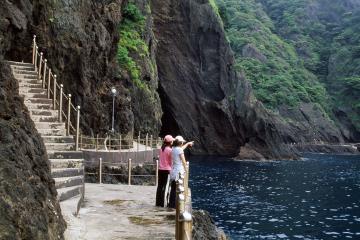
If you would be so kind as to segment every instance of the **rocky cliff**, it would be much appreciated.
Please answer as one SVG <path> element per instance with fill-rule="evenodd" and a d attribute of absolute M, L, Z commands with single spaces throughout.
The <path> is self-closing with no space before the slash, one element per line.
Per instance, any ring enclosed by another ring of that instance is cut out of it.
<path fill-rule="evenodd" d="M 55 184 L 50 173 L 50 166 L 42 140 L 30 118 L 28 112 L 23 103 L 23 99 L 18 95 L 18 86 L 17 82 L 13 77 L 10 69 L 7 65 L 3 63 L 3 59 L 0 55 L 0 239 L 63 239 L 63 233 L 66 226 L 61 214 L 60 206 L 56 198 L 56 194 Z M 11 25 L 16 23 L 10 22 Z"/>
<path fill-rule="evenodd" d="M 164 134 L 168 132 L 184 134 L 187 138 L 196 140 L 198 153 L 205 153 L 227 155 L 236 155 L 239 151 L 241 145 L 248 144 L 268 157 L 291 156 L 291 151 L 278 143 L 294 141 L 295 137 L 288 124 L 282 122 L 275 116 L 267 112 L 260 103 L 253 97 L 251 87 L 248 81 L 234 70 L 234 58 L 228 42 L 225 37 L 223 27 L 219 18 L 208 1 L 192 0 L 178 1 L 172 0 L 154 1 L 151 6 L 154 18 L 154 29 L 158 44 L 156 55 L 159 77 L 159 90 L 164 114 L 162 120 L 162 130 Z"/>

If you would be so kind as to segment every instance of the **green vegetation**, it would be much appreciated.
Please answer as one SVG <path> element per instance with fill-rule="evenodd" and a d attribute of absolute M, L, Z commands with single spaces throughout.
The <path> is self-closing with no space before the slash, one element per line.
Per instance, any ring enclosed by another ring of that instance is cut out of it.
<path fill-rule="evenodd" d="M 302 102 L 312 102 L 318 104 L 329 116 L 333 116 L 332 112 L 338 109 L 345 110 L 353 124 L 360 130 L 360 94 L 359 90 L 360 68 L 360 2 L 352 1 L 351 3 L 341 0 L 217 0 L 218 11 L 223 21 L 226 33 L 236 57 L 236 66 L 239 71 L 243 71 L 252 84 L 257 98 L 262 101 L 269 109 L 275 109 L 281 105 L 296 106 Z"/>
<path fill-rule="evenodd" d="M 129 2 L 123 10 L 123 19 L 121 23 L 119 28 L 120 34 L 120 39 L 118 44 L 117 57 L 119 63 L 129 74 L 133 82 L 138 88 L 143 89 L 147 86 L 141 81 L 141 76 L 140 68 L 137 63 L 135 57 L 143 58 L 149 55 L 148 48 L 146 44 L 142 38 L 142 33 L 144 29 L 145 22 L 145 18 L 135 4 Z"/>

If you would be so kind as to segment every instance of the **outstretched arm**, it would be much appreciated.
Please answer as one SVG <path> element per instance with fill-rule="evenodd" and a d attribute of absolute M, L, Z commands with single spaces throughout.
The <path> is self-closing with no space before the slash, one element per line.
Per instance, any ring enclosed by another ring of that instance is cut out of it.
<path fill-rule="evenodd" d="M 192 142 L 188 142 L 181 147 L 184 151 L 187 147 L 191 146 L 189 147 L 191 147 L 194 145 L 194 141 L 190 141 Z"/>

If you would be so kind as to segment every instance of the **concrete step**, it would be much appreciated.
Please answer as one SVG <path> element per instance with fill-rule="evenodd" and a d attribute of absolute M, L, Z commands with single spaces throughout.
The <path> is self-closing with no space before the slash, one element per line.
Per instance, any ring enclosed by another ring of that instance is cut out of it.
<path fill-rule="evenodd" d="M 81 191 L 82 191 L 83 187 L 82 185 L 77 185 L 79 186 L 75 186 L 63 188 L 57 189 L 58 195 L 58 199 L 59 201 L 63 201 L 69 199 L 78 195 L 80 195 Z"/>
<path fill-rule="evenodd" d="M 52 102 L 51 104 L 46 103 L 48 104 L 34 103 L 25 103 L 25 104 L 29 111 L 30 110 L 53 110 L 53 106 Z"/>
<path fill-rule="evenodd" d="M 24 102 L 25 102 L 25 104 L 29 103 L 36 104 L 52 104 L 53 102 L 53 100 L 51 99 L 45 98 L 47 99 L 41 98 L 26 98 Z"/>
<path fill-rule="evenodd" d="M 37 129 L 37 130 L 40 134 L 42 136 L 65 136 L 66 134 L 66 130 L 64 129 Z"/>
<path fill-rule="evenodd" d="M 24 97 L 25 100 L 31 98 L 43 98 L 47 99 L 47 94 L 31 93 L 25 93 L 27 94 L 23 93 L 20 93 L 20 96 Z"/>
<path fill-rule="evenodd" d="M 82 168 L 83 166 L 83 159 L 49 159 L 49 160 L 51 164 L 51 168 L 53 169 L 58 168 Z"/>
<path fill-rule="evenodd" d="M 13 74 L 18 75 L 29 75 L 38 76 L 38 73 L 36 71 L 32 70 L 28 70 L 18 69 L 16 68 L 12 70 L 13 72 Z"/>
<path fill-rule="evenodd" d="M 51 170 L 51 174 L 53 178 L 67 177 L 83 175 L 84 173 L 84 172 L 83 168 L 55 168 Z"/>
<path fill-rule="evenodd" d="M 37 78 L 39 77 L 35 74 L 19 74 L 13 73 L 15 78 L 16 78 L 20 81 L 34 80 L 38 80 L 40 81 L 42 80 Z"/>
<path fill-rule="evenodd" d="M 14 65 L 10 65 L 11 69 L 15 71 L 35 71 L 35 69 L 33 65 L 29 66 L 22 66 Z"/>
<path fill-rule="evenodd" d="M 58 110 L 50 110 L 32 109 L 30 112 L 31 117 L 33 115 L 49 116 L 56 117 L 58 116 Z"/>
<path fill-rule="evenodd" d="M 65 123 L 55 122 L 34 122 L 37 129 L 64 129 L 65 127 Z"/>
<path fill-rule="evenodd" d="M 72 143 L 45 143 L 46 150 L 51 151 L 68 151 L 73 150 L 75 149 L 75 145 Z"/>
<path fill-rule="evenodd" d="M 19 87 L 19 92 L 20 94 L 24 94 L 27 95 L 29 93 L 46 94 L 47 94 L 47 90 L 40 88 L 35 88 L 21 87 L 20 89 Z"/>
<path fill-rule="evenodd" d="M 37 79 L 21 79 L 17 78 L 19 85 L 20 86 L 28 84 L 42 84 L 42 81 Z"/>
<path fill-rule="evenodd" d="M 58 122 L 58 117 L 49 116 L 33 115 L 32 114 L 31 119 L 35 122 Z"/>
<path fill-rule="evenodd" d="M 39 83 L 40 82 L 36 83 L 23 82 L 19 82 L 19 87 L 22 88 L 42 88 L 42 84 L 41 82 Z"/>
<path fill-rule="evenodd" d="M 74 137 L 72 136 L 42 136 L 44 143 L 74 143 Z"/>
<path fill-rule="evenodd" d="M 5 61 L 12 66 L 19 66 L 28 67 L 35 66 L 31 63 L 19 62 L 13 61 Z"/>
<path fill-rule="evenodd" d="M 50 159 L 83 159 L 83 152 L 81 151 L 47 151 L 48 157 Z"/>
<path fill-rule="evenodd" d="M 53 179 L 55 180 L 55 186 L 57 189 L 62 188 L 74 186 L 81 185 L 84 183 L 84 178 L 82 174 L 81 176 L 67 177 L 57 178 Z"/>

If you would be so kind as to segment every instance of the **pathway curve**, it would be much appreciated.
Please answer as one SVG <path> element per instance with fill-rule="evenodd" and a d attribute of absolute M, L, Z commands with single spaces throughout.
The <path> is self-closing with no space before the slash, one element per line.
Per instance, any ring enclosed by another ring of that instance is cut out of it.
<path fill-rule="evenodd" d="M 106 184 L 89 184 L 87 183 L 85 187 L 85 198 L 84 205 L 81 209 L 78 217 L 74 217 L 70 212 L 63 212 L 64 217 L 68 223 L 68 227 L 64 237 L 68 240 L 79 239 L 90 240 L 141 239 L 174 239 L 175 219 L 174 212 L 166 208 L 159 208 L 154 206 L 156 186 L 134 186 Z M 72 204 L 65 201 L 64 204 Z"/>

